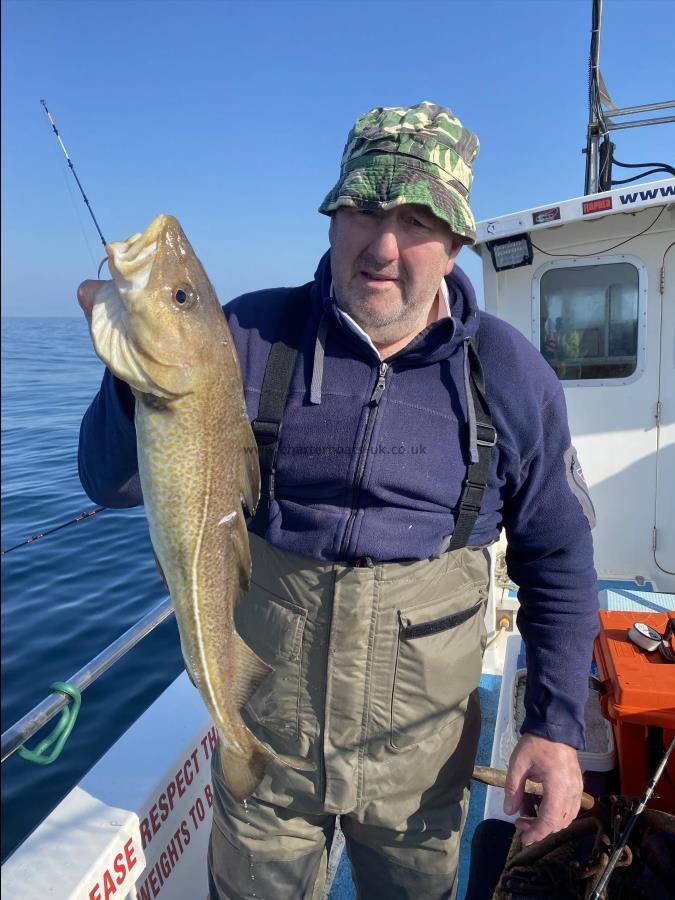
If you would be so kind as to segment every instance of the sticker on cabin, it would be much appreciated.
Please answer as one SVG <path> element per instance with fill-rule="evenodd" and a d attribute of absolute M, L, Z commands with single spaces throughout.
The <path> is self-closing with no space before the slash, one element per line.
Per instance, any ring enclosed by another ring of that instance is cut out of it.
<path fill-rule="evenodd" d="M 664 199 L 668 199 L 675 196 L 675 185 L 671 184 L 656 188 L 636 191 L 623 193 L 619 195 L 619 200 L 622 205 L 627 205 L 636 203 L 643 203 L 658 199 L 660 197 Z"/>
<path fill-rule="evenodd" d="M 582 211 L 583 215 L 604 211 L 612 209 L 612 196 L 582 202 Z"/>
<path fill-rule="evenodd" d="M 596 517 L 595 510 L 590 495 L 588 486 L 574 446 L 570 446 L 563 456 L 565 465 L 567 482 L 572 492 L 578 501 L 587 520 L 591 529 L 595 527 L 596 523 Z"/>
<path fill-rule="evenodd" d="M 501 220 L 492 220 L 486 223 L 485 228 L 486 234 L 492 237 L 516 230 L 522 230 L 528 228 L 523 215 L 516 215 Z"/>
<path fill-rule="evenodd" d="M 557 206 L 537 211 L 532 213 L 533 225 L 539 225 L 558 220 L 561 218 L 561 211 L 559 206 Z"/>

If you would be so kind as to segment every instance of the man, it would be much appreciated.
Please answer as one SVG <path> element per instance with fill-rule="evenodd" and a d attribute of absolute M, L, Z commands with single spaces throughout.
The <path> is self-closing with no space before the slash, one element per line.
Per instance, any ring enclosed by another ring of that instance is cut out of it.
<path fill-rule="evenodd" d="M 272 765 L 245 808 L 228 794 L 214 759 L 215 814 L 209 857 L 210 898 L 320 898 L 328 848 L 338 814 L 361 898 L 454 898 L 457 856 L 480 724 L 476 690 L 486 635 L 482 616 L 489 578 L 485 548 L 506 527 L 510 576 L 520 585 L 519 626 L 527 645 L 529 673 L 523 734 L 510 760 L 505 806 L 509 814 L 520 810 L 526 776 L 546 785 L 538 818 L 518 820 L 527 844 L 569 824 L 579 809 L 581 779 L 575 748 L 583 748 L 583 707 L 597 612 L 588 504 L 568 470 L 573 457 L 561 385 L 548 365 L 520 332 L 477 309 L 473 288 L 454 260 L 461 246 L 475 241 L 475 225 L 468 203 L 477 139 L 446 109 L 426 102 L 412 108 L 374 109 L 358 119 L 347 140 L 338 182 L 319 209 L 330 217 L 330 254 L 321 259 L 313 282 L 299 289 L 278 289 L 245 295 L 224 308 L 241 363 L 248 410 L 260 448 L 264 495 L 250 529 L 254 584 L 237 611 L 237 631 L 274 669 L 243 712 L 250 729 L 280 753 L 306 756 L 318 766 L 314 775 Z M 79 471 L 86 490 L 95 501 L 122 507 L 140 502 L 133 435 L 133 400 L 126 386 L 108 374 L 82 424 Z M 78 295 L 88 313 L 97 282 L 84 282 Z"/>

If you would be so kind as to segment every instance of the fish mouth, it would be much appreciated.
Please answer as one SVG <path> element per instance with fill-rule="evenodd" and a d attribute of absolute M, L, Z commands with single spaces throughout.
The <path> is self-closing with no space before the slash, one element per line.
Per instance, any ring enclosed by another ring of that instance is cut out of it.
<path fill-rule="evenodd" d="M 109 268 L 119 291 L 125 294 L 141 290 L 147 286 L 155 259 L 158 245 L 174 218 L 160 213 L 142 233 L 136 233 L 123 242 L 112 242 L 106 246 Z"/>

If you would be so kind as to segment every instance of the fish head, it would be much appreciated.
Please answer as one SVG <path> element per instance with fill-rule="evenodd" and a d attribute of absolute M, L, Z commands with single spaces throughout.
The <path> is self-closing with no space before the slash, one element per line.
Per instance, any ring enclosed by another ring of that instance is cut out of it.
<path fill-rule="evenodd" d="M 142 233 L 135 234 L 123 242 L 113 242 L 106 247 L 112 280 L 98 291 L 92 314 L 92 336 L 97 353 L 115 374 L 130 385 L 135 392 L 167 400 L 193 392 L 197 382 L 212 366 L 220 341 L 213 339 L 222 334 L 222 343 L 229 339 L 222 309 L 207 275 L 176 218 L 168 215 L 158 215 Z"/>

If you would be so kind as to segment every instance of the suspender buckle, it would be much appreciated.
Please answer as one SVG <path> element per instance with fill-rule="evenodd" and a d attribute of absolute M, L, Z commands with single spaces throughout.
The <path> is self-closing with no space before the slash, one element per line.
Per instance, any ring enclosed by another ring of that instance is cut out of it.
<path fill-rule="evenodd" d="M 467 481 L 461 497 L 460 504 L 460 509 L 467 509 L 477 513 L 480 511 L 483 495 L 485 488 L 485 484 L 475 483 Z"/>
<path fill-rule="evenodd" d="M 481 446 L 494 447 L 497 442 L 497 431 L 493 426 L 478 422 L 477 425 L 477 444 Z"/>
<path fill-rule="evenodd" d="M 258 447 L 266 447 L 278 442 L 279 437 L 281 430 L 281 422 L 273 421 L 262 419 L 256 419 L 251 423 L 252 430 Z"/>

